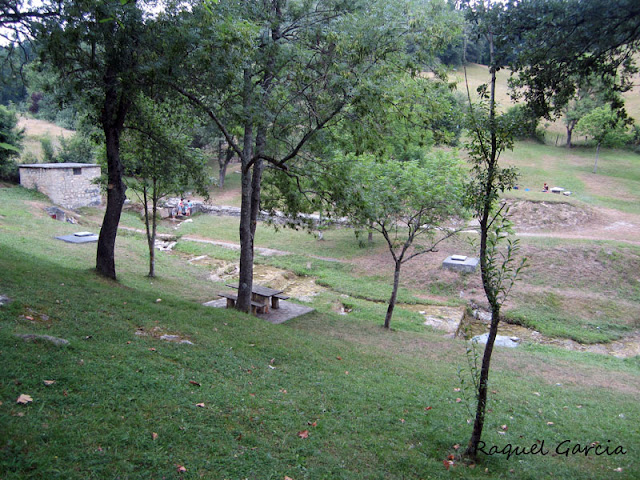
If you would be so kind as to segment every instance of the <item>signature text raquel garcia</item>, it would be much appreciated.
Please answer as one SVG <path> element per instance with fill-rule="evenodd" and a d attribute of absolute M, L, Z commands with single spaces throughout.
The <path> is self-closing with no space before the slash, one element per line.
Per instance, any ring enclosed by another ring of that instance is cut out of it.
<path fill-rule="evenodd" d="M 491 446 L 487 446 L 485 442 L 480 441 L 478 447 L 478 451 L 490 456 L 495 455 L 506 455 L 507 461 L 511 456 L 526 455 L 540 455 L 544 456 L 549 454 L 553 451 L 552 455 L 563 455 L 567 457 L 571 455 L 597 456 L 606 455 L 626 455 L 627 451 L 623 446 L 619 445 L 616 446 L 612 445 L 610 440 L 607 440 L 607 444 L 603 445 L 597 442 L 589 444 L 582 444 L 567 440 L 558 443 L 554 449 L 546 448 L 544 439 L 538 443 L 534 443 L 531 447 L 524 447 L 507 444 L 501 448 L 495 445 Z"/>

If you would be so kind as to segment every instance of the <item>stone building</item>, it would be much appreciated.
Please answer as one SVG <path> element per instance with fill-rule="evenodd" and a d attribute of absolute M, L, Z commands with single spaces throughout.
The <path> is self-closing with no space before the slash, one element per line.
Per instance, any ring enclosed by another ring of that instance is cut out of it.
<path fill-rule="evenodd" d="M 35 189 L 48 196 L 52 202 L 64 208 L 73 209 L 86 206 L 95 206 L 101 204 L 101 194 L 99 185 L 92 182 L 101 175 L 100 165 L 92 164 L 70 163 L 50 163 L 48 164 L 27 164 L 19 166 L 20 183 L 24 188 Z"/>

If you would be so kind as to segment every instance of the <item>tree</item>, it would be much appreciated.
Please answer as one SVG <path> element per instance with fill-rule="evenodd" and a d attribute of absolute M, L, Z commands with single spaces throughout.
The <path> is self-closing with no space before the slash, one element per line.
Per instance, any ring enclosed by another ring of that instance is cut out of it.
<path fill-rule="evenodd" d="M 417 257 L 435 251 L 439 243 L 457 233 L 454 229 L 440 229 L 442 223 L 462 213 L 463 181 L 463 168 L 453 155 L 445 152 L 435 152 L 425 155 L 422 159 L 404 161 L 392 160 L 380 161 L 367 154 L 356 158 L 349 156 L 343 160 L 350 166 L 350 174 L 342 180 L 347 184 L 344 194 L 335 199 L 335 203 L 349 218 L 354 226 L 373 229 L 383 236 L 394 263 L 393 285 L 383 326 L 389 328 L 397 298 L 401 269 L 404 264 Z M 425 237 L 427 245 L 415 245 L 415 240 Z"/>
<path fill-rule="evenodd" d="M 491 310 L 492 317 L 489 334 L 482 358 L 481 369 L 477 381 L 476 412 L 473 430 L 465 454 L 472 459 L 476 459 L 485 419 L 491 358 L 500 320 L 500 310 L 524 263 L 524 259 L 519 266 L 513 267 L 519 242 L 508 239 L 509 223 L 506 217 L 506 203 L 498 204 L 501 192 L 513 188 L 517 177 L 515 169 L 501 167 L 498 162 L 501 152 L 513 146 L 513 124 L 510 115 L 498 115 L 496 111 L 495 91 L 497 70 L 503 66 L 495 49 L 494 38 L 496 25 L 500 25 L 506 9 L 500 4 L 492 6 L 490 1 L 477 3 L 467 12 L 477 34 L 483 36 L 488 42 L 490 54 L 489 70 L 490 74 L 490 83 L 479 88 L 481 105 L 473 105 L 467 83 L 467 89 L 470 108 L 469 120 L 470 140 L 467 146 L 472 167 L 472 177 L 469 187 L 468 203 L 479 223 L 480 237 L 480 264 L 483 289 Z M 504 242 L 506 236 L 507 242 L 506 250 L 499 248 L 500 242 Z"/>
<path fill-rule="evenodd" d="M 187 59 L 180 67 L 186 79 L 173 86 L 214 121 L 241 162 L 242 197 L 239 233 L 241 246 L 239 286 L 237 308 L 249 312 L 253 277 L 253 243 L 261 201 L 262 178 L 266 162 L 275 168 L 287 169 L 290 162 L 301 154 L 309 141 L 318 133 L 337 120 L 356 93 L 359 86 L 382 62 L 389 54 L 405 48 L 404 36 L 413 29 L 432 34 L 424 37 L 432 47 L 448 34 L 441 4 L 422 5 L 419 16 L 409 9 L 411 2 L 310 2 L 286 2 L 282 0 L 271 0 L 262 2 L 221 2 L 209 8 L 210 16 L 194 7 L 199 24 L 178 28 L 165 57 Z M 236 138 L 224 120 L 222 112 L 234 114 L 243 133 Z"/>
<path fill-rule="evenodd" d="M 112 279 L 116 279 L 115 260 L 115 241 L 126 189 L 123 179 L 124 166 L 120 156 L 120 141 L 126 118 L 143 83 L 146 24 L 142 10 L 136 1 L 105 0 L 70 0 L 62 2 L 61 19 L 43 23 L 38 31 L 41 57 L 56 72 L 61 89 L 58 93 L 60 100 L 81 99 L 94 122 L 101 125 L 107 157 L 107 205 L 98 242 L 96 258 L 96 269 L 98 273 Z"/>
<path fill-rule="evenodd" d="M 19 0 L 0 0 L 0 26 L 2 29 L 0 36 L 10 41 L 15 40 L 18 35 L 29 31 L 32 23 L 38 20 L 50 18 L 59 16 L 61 0 L 37 1 L 37 5 L 33 5 L 31 1 Z"/>
<path fill-rule="evenodd" d="M 581 118 L 577 123 L 575 128 L 577 132 L 592 137 L 596 143 L 596 152 L 593 173 L 597 173 L 597 168 L 599 153 L 601 145 L 609 139 L 611 145 L 620 145 L 624 143 L 624 133 L 627 129 L 627 123 L 619 118 L 617 114 L 611 108 L 609 104 L 595 109 Z"/>
<path fill-rule="evenodd" d="M 149 250 L 149 277 L 155 277 L 155 245 L 157 226 L 157 213 L 159 201 L 170 194 L 181 194 L 188 188 L 193 188 L 203 195 L 207 195 L 205 170 L 206 160 L 199 151 L 190 147 L 192 139 L 188 133 L 192 126 L 188 117 L 175 102 L 154 100 L 140 95 L 126 125 L 126 130 L 123 136 L 122 153 L 130 186 L 143 204 L 146 232 Z"/>
<path fill-rule="evenodd" d="M 17 128 L 17 124 L 18 120 L 15 112 L 9 110 L 5 107 L 0 105 L 0 178 L 15 180 L 15 169 L 14 158 L 20 155 L 22 147 L 22 142 L 24 131 Z"/>
<path fill-rule="evenodd" d="M 634 56 L 640 46 L 640 3 L 635 0 L 512 0 L 504 10 L 499 23 L 494 24 L 496 46 L 500 56 L 499 61 L 510 66 L 513 72 L 512 83 L 539 117 L 549 117 L 560 112 L 574 96 L 580 85 L 580 80 L 592 75 L 599 77 L 607 91 L 626 91 L 631 87 L 633 74 L 637 71 Z"/>
<path fill-rule="evenodd" d="M 0 0 L 0 37 L 2 45 L 0 53 L 0 73 L 2 82 L 2 90 L 0 91 L 1 103 L 5 104 L 9 101 L 17 102 L 23 100 L 26 95 L 25 81 L 23 69 L 33 58 L 33 49 L 32 40 L 33 27 L 36 22 L 57 18 L 60 14 L 61 0 L 42 0 L 35 2 L 28 0 Z"/>
<path fill-rule="evenodd" d="M 421 75 L 413 76 L 390 66 L 364 81 L 338 123 L 322 132 L 311 143 L 306 156 L 291 162 L 287 172 L 270 172 L 265 193 L 267 210 L 283 210 L 293 225 L 300 225 L 300 213 L 322 212 L 325 216 L 346 216 L 357 230 L 377 231 L 383 236 L 394 262 L 394 281 L 384 325 L 388 329 L 396 303 L 402 265 L 415 257 L 434 251 L 439 243 L 456 232 L 438 228 L 446 220 L 462 212 L 462 167 L 452 154 L 428 151 L 433 144 L 455 143 L 459 134 L 461 106 L 444 81 Z M 428 246 L 414 244 L 418 238 L 424 238 Z"/>
<path fill-rule="evenodd" d="M 596 108 L 609 104 L 620 120 L 626 120 L 627 116 L 624 106 L 624 99 L 618 92 L 608 90 L 600 79 L 592 75 L 576 81 L 578 88 L 576 92 L 566 105 L 564 109 L 564 121 L 567 131 L 567 148 L 572 148 L 572 134 L 579 121 L 586 115 Z"/>

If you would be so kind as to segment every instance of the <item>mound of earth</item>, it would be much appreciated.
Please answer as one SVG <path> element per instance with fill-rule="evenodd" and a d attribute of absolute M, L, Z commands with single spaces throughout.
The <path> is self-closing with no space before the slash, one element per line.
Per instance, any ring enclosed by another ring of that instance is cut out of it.
<path fill-rule="evenodd" d="M 552 230 L 572 228 L 579 226 L 583 227 L 596 221 L 597 217 L 593 211 L 565 202 L 532 201 L 526 200 L 512 200 L 507 202 L 510 206 L 510 213 L 516 231 L 546 230 Z"/>

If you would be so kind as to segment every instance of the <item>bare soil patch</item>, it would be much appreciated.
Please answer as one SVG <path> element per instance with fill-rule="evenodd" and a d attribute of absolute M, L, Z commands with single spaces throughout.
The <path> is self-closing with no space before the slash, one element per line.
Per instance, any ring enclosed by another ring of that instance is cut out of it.
<path fill-rule="evenodd" d="M 611 240 L 624 242 L 640 246 L 640 215 L 622 212 L 616 210 L 597 207 L 588 207 L 575 205 L 571 203 L 554 201 L 550 202 L 515 200 L 510 202 L 511 206 L 510 212 L 513 216 L 514 228 L 518 236 L 535 236 L 557 238 L 593 240 Z"/>
<path fill-rule="evenodd" d="M 600 223 L 601 219 L 599 215 L 593 210 L 577 206 L 569 203 L 552 201 L 549 202 L 543 201 L 513 200 L 508 202 L 510 208 L 510 212 L 516 231 L 557 230 L 575 229 L 577 227 L 585 228 L 584 227 L 596 223 Z"/>
<path fill-rule="evenodd" d="M 312 298 L 325 291 L 327 289 L 318 285 L 312 277 L 301 277 L 289 271 L 265 265 L 257 264 L 254 267 L 254 284 L 283 290 L 286 295 L 301 301 L 312 301 Z M 189 264 L 204 266 L 210 270 L 209 279 L 213 282 L 221 282 L 227 284 L 237 284 L 239 271 L 239 266 L 238 262 L 230 262 L 205 256 L 196 257 L 189 260 Z"/>

